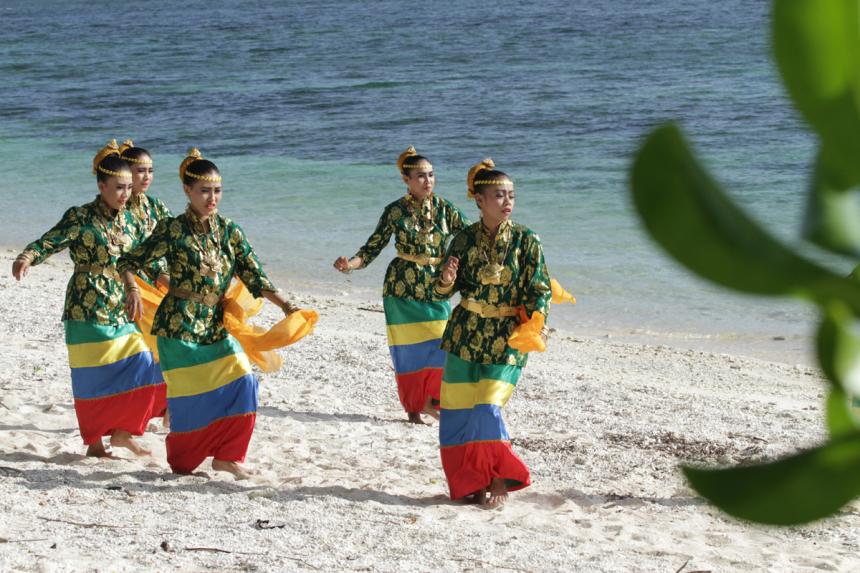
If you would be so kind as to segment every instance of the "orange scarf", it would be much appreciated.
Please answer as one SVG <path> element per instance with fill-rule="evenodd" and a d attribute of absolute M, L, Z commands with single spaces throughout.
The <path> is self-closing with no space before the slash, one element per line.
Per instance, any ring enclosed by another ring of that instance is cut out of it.
<path fill-rule="evenodd" d="M 284 318 L 269 329 L 247 323 L 247 319 L 257 314 L 263 306 L 263 299 L 255 299 L 241 281 L 234 281 L 223 298 L 224 325 L 228 332 L 238 341 L 249 358 L 264 372 L 272 372 L 280 369 L 283 364 L 283 358 L 274 350 L 293 344 L 312 332 L 319 318 L 318 313 L 312 310 L 299 310 Z M 155 313 L 165 295 L 163 291 L 148 284 L 139 277 L 134 277 L 140 289 L 143 306 L 143 314 L 137 323 L 142 332 L 147 344 L 158 360 L 156 337 L 150 334 Z"/>
<path fill-rule="evenodd" d="M 508 340 L 508 345 L 522 353 L 535 352 L 542 352 L 546 351 L 546 345 L 540 334 L 545 324 L 545 315 L 540 312 L 534 312 L 530 319 L 527 315 L 525 308 L 520 305 L 519 310 L 520 324 L 514 330 Z M 563 288 L 555 279 L 551 279 L 552 298 L 551 302 L 555 304 L 566 303 L 576 304 L 574 296 Z"/>

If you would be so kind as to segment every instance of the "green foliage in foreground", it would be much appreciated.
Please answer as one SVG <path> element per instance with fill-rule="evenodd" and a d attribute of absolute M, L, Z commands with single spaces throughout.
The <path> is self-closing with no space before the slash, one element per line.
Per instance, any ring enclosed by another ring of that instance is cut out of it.
<path fill-rule="evenodd" d="M 650 134 L 638 152 L 630 175 L 635 206 L 648 232 L 672 256 L 696 274 L 726 287 L 750 294 L 801 297 L 821 308 L 821 322 L 816 339 L 820 366 L 832 385 L 826 406 L 830 442 L 772 463 L 714 470 L 684 467 L 684 473 L 695 490 L 732 516 L 763 523 L 786 525 L 804 523 L 830 515 L 860 494 L 860 429 L 849 408 L 849 396 L 860 395 L 860 341 L 851 330 L 860 315 L 860 280 L 835 274 L 816 262 L 797 253 L 765 231 L 732 202 L 697 160 L 677 127 L 669 123 Z M 831 252 L 860 258 L 860 210 L 855 192 L 860 182 L 860 0 L 774 0 L 772 35 L 774 55 L 787 90 L 800 112 L 819 137 L 819 151 L 813 163 L 804 233 L 806 239 Z"/>

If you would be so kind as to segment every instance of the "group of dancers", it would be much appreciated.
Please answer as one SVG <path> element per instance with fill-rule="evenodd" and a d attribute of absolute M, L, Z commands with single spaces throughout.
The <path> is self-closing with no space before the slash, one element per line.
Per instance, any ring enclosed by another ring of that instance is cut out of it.
<path fill-rule="evenodd" d="M 287 301 L 268 278 L 241 227 L 218 212 L 223 187 L 219 168 L 193 148 L 179 166 L 179 175 L 189 205 L 175 217 L 161 201 L 146 194 L 154 177 L 152 154 L 128 141 L 119 147 L 113 140 L 92 161 L 99 193 L 93 202 L 69 209 L 54 227 L 24 249 L 13 264 L 13 276 L 20 281 L 32 267 L 68 247 L 75 268 L 67 289 L 63 317 L 76 415 L 88 456 L 111 456 L 102 440 L 144 456 L 151 454 L 136 441 L 153 418 L 163 417 L 169 432 L 166 439 L 167 460 L 174 473 L 190 473 L 211 456 L 213 469 L 247 479 L 250 473 L 243 465 L 255 422 L 258 392 L 252 361 L 266 370 L 281 366 L 273 349 L 295 342 L 311 331 L 317 316 Z M 515 203 L 514 181 L 487 159 L 471 168 L 467 177 L 468 194 L 480 211 L 480 222 L 472 223 L 452 202 L 434 194 L 435 176 L 431 161 L 410 147 L 397 161 L 407 194 L 386 206 L 374 232 L 354 256 L 335 259 L 334 267 L 345 274 L 370 265 L 394 235 L 397 252 L 384 277 L 383 300 L 389 344 L 400 401 L 411 423 L 423 424 L 422 415 L 438 418 L 441 457 L 452 499 L 466 499 L 492 507 L 505 503 L 509 492 L 530 485 L 529 469 L 512 449 L 501 411 L 512 394 L 530 351 L 545 350 L 546 319 L 551 301 L 574 300 L 548 274 L 538 235 L 510 219 Z M 246 326 L 243 321 L 260 307 L 262 297 L 281 308 L 286 317 L 266 333 Z M 457 292 L 462 299 L 452 313 L 448 299 Z"/>

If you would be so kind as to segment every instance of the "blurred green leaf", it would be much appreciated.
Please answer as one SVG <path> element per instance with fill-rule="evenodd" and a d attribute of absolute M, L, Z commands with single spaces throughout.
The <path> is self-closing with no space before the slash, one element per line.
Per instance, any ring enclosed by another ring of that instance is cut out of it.
<path fill-rule="evenodd" d="M 860 340 L 851 330 L 854 319 L 847 307 L 838 303 L 831 303 L 826 309 L 817 333 L 817 347 L 819 363 L 824 373 L 837 387 L 852 393 L 860 394 Z"/>
<path fill-rule="evenodd" d="M 842 298 L 856 314 L 860 314 L 860 283 L 838 275 L 794 253 L 764 231 L 741 210 L 733 204 L 695 159 L 676 126 L 669 124 L 655 130 L 647 139 L 636 156 L 632 171 L 632 184 L 634 204 L 651 236 L 677 260 L 699 275 L 724 286 L 745 292 L 767 295 L 799 295 L 820 303 Z"/>
<path fill-rule="evenodd" d="M 795 525 L 826 517 L 860 494 L 860 434 L 856 433 L 836 439 L 821 447 L 766 464 L 715 470 L 709 470 L 685 467 L 683 471 L 694 489 L 725 512 L 736 517 L 757 522 L 778 525 Z"/>
<path fill-rule="evenodd" d="M 860 100 L 860 9 L 856 0 L 774 0 L 773 41 L 775 58 L 789 93 L 800 111 L 822 138 L 822 159 L 834 176 L 831 182 L 835 191 L 844 191 L 860 182 L 860 112 L 857 107 Z"/>
<path fill-rule="evenodd" d="M 823 165 L 820 155 L 813 175 L 805 217 L 804 234 L 807 239 L 824 248 L 838 253 L 860 257 L 860 206 L 855 193 L 846 193 L 838 189 L 831 183 L 832 177 Z"/>
<path fill-rule="evenodd" d="M 844 391 L 837 387 L 832 387 L 828 397 L 826 407 L 826 416 L 827 426 L 830 432 L 831 437 L 837 438 L 849 435 L 858 429 L 851 411 L 850 400 Z"/>

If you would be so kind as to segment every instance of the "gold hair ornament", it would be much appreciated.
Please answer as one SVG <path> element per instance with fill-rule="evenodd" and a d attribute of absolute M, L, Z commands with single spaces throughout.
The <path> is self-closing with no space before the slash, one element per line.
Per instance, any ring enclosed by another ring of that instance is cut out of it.
<path fill-rule="evenodd" d="M 187 167 L 194 161 L 201 159 L 204 159 L 199 149 L 195 147 L 190 148 L 185 158 L 181 163 L 179 169 L 179 176 L 181 181 L 184 181 L 185 176 Z"/>
<path fill-rule="evenodd" d="M 153 162 L 151 158 L 133 158 L 122 156 L 120 158 L 129 163 L 141 165 L 153 165 Z"/>
<path fill-rule="evenodd" d="M 131 180 L 131 173 L 127 171 L 115 171 L 107 169 L 99 165 L 97 167 L 97 171 L 110 176 L 114 176 L 123 179 L 127 179 Z"/>
<path fill-rule="evenodd" d="M 508 186 L 509 185 L 512 190 L 513 188 L 513 182 L 509 180 L 505 179 L 490 179 L 488 180 L 477 180 L 473 182 L 473 186 L 482 185 L 504 185 Z"/>
<path fill-rule="evenodd" d="M 130 139 L 126 139 L 123 143 L 119 148 L 119 152 L 121 159 L 127 162 L 140 165 L 152 165 L 153 163 L 152 158 L 148 156 L 144 158 L 135 158 L 127 157 L 124 155 L 126 151 L 135 147 L 134 142 Z"/>
<path fill-rule="evenodd" d="M 400 154 L 398 158 L 396 164 L 399 170 L 402 174 L 404 167 L 403 165 L 407 158 L 417 155 L 417 152 L 414 146 L 410 145 L 407 150 Z"/>
<path fill-rule="evenodd" d="M 467 175 L 467 197 L 472 200 L 475 196 L 474 189 L 474 179 L 479 172 L 485 170 L 491 170 L 495 169 L 495 162 L 490 158 L 486 158 L 479 163 L 471 167 Z"/>
<path fill-rule="evenodd" d="M 401 171 L 405 171 L 407 169 L 416 169 L 420 171 L 432 171 L 433 167 L 431 163 L 425 160 L 422 160 L 417 163 L 409 165 L 403 165 Z"/>
<path fill-rule="evenodd" d="M 209 175 L 200 175 L 189 172 L 186 172 L 185 175 L 194 179 L 203 181 L 212 182 L 221 182 L 222 178 L 219 174 Z"/>
<path fill-rule="evenodd" d="M 96 174 L 98 169 L 98 165 L 107 157 L 114 154 L 119 155 L 119 148 L 115 139 L 113 139 L 95 155 L 92 166 L 93 170 L 93 174 Z"/>

